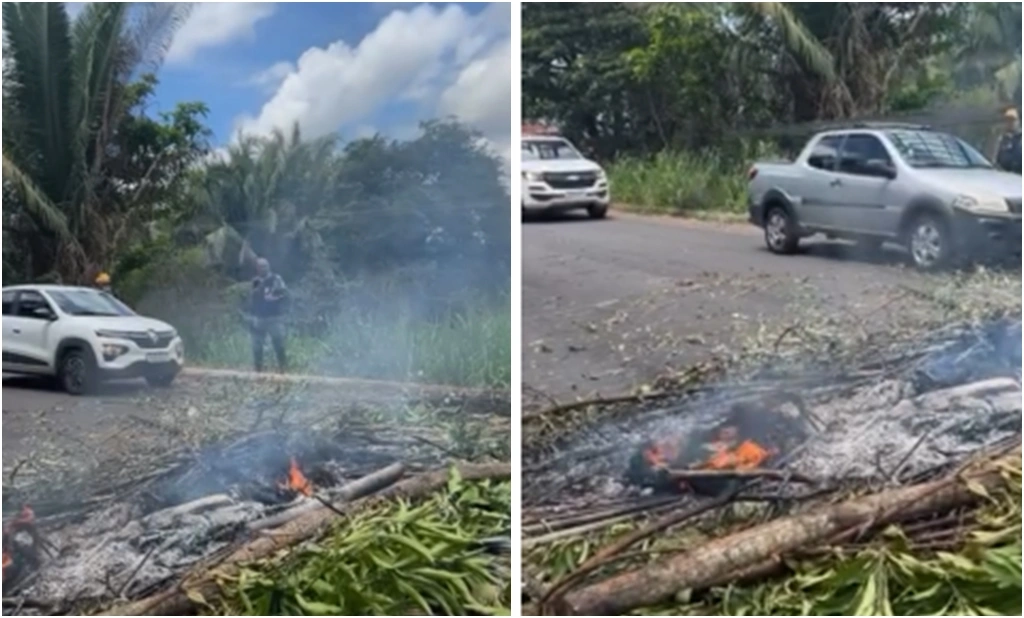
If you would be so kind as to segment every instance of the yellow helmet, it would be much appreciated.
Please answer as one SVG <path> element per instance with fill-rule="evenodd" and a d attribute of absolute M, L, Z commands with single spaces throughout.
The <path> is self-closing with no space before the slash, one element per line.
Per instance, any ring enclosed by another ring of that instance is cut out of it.
<path fill-rule="evenodd" d="M 111 281 L 109 274 L 105 272 L 100 272 L 97 276 L 95 280 L 95 284 L 102 286 L 109 285 Z"/>
<path fill-rule="evenodd" d="M 1017 109 L 1014 107 L 1008 107 L 1004 112 L 1004 118 L 1008 120 L 1019 120 L 1019 115 Z"/>

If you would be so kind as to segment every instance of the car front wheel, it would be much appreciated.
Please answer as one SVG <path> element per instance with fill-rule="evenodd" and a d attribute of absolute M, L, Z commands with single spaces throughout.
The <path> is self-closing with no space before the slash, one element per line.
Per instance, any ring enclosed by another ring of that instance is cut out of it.
<path fill-rule="evenodd" d="M 926 214 L 916 218 L 908 229 L 907 246 L 913 265 L 921 270 L 930 271 L 938 270 L 948 266 L 953 260 L 953 245 L 948 226 L 938 217 L 930 214 Z"/>
<path fill-rule="evenodd" d="M 60 362 L 58 375 L 61 385 L 65 391 L 72 395 L 85 395 L 94 391 L 98 382 L 98 372 L 94 358 L 86 351 L 79 349 L 71 349 L 63 355 Z"/>
<path fill-rule="evenodd" d="M 588 214 L 591 219 L 603 219 L 606 217 L 608 210 L 608 205 L 594 204 L 587 208 Z"/>

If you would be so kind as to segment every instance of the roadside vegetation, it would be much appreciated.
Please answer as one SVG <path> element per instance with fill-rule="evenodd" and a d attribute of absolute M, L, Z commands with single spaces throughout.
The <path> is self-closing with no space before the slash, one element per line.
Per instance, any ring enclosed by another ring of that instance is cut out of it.
<path fill-rule="evenodd" d="M 91 3 L 73 20 L 63 4 L 6 3 L 4 7 L 3 140 L 3 282 L 54 282 L 89 285 L 100 271 L 112 274 L 114 291 L 139 312 L 169 321 L 183 335 L 190 363 L 245 368 L 251 362 L 247 334 L 239 313 L 256 256 L 265 256 L 293 290 L 290 351 L 298 370 L 370 378 L 431 381 L 478 386 L 508 385 L 510 369 L 509 200 L 500 160 L 480 147 L 479 135 L 452 120 L 424 122 L 418 136 L 401 142 L 382 135 L 345 142 L 337 135 L 305 136 L 295 127 L 281 127 L 274 134 L 233 136 L 229 145 L 218 148 L 206 123 L 207 105 L 200 101 L 182 101 L 165 113 L 151 113 L 160 65 L 172 36 L 189 14 L 190 4 L 147 5 Z"/>
<path fill-rule="evenodd" d="M 951 131 L 989 152 L 1000 129 L 1001 106 L 1021 106 L 1021 5 L 1008 3 L 716 3 L 694 4 L 649 3 L 527 4 L 523 14 L 523 115 L 552 122 L 592 157 L 607 165 L 615 200 L 622 207 L 647 212 L 690 216 L 738 212 L 745 208 L 743 192 L 752 160 L 790 155 L 821 123 L 855 118 L 906 119 Z"/>

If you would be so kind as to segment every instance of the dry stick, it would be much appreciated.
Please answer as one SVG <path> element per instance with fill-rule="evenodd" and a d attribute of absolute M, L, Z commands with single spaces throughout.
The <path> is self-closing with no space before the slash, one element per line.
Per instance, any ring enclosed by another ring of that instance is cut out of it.
<path fill-rule="evenodd" d="M 606 564 L 615 556 L 636 543 L 657 533 L 726 505 L 743 489 L 741 487 L 715 498 L 704 502 L 678 512 L 669 514 L 645 528 L 632 532 L 613 544 L 602 549 L 574 571 L 551 587 L 538 604 L 543 611 L 553 600 L 558 601 L 566 590 L 587 575 Z"/>
<path fill-rule="evenodd" d="M 238 548 L 217 564 L 209 565 L 208 569 L 170 589 L 134 603 L 116 606 L 101 615 L 112 616 L 169 615 L 186 615 L 197 611 L 197 600 L 209 602 L 222 594 L 217 578 L 228 578 L 239 575 L 242 565 L 270 557 L 282 549 L 314 538 L 324 532 L 337 515 L 326 509 L 318 509 L 282 526 L 279 532 L 272 536 L 261 536 Z M 450 470 L 446 468 L 413 477 L 391 486 L 376 494 L 357 501 L 334 505 L 348 515 L 375 507 L 397 499 L 412 499 L 421 498 L 444 488 L 450 477 Z M 458 464 L 456 467 L 462 479 L 468 481 L 511 478 L 511 466 L 507 463 L 490 464 Z"/>
<path fill-rule="evenodd" d="M 668 476 L 674 481 L 685 481 L 723 479 L 762 479 L 791 481 L 804 484 L 820 484 L 819 480 L 785 470 L 761 469 L 739 470 L 730 470 L 726 469 L 720 470 L 712 469 L 710 470 L 668 470 Z"/>
<path fill-rule="evenodd" d="M 670 598 L 680 589 L 701 590 L 737 579 L 737 574 L 765 571 L 770 563 L 781 562 L 780 557 L 806 547 L 822 544 L 848 530 L 859 530 L 867 521 L 881 525 L 975 504 L 979 498 L 967 485 L 977 484 L 990 490 L 1003 483 L 1001 468 L 1021 462 L 1020 442 L 1010 453 L 973 469 L 936 481 L 889 491 L 824 507 L 757 526 L 709 542 L 685 554 L 642 568 L 621 574 L 568 594 L 560 605 L 558 615 L 622 615 L 636 608 L 653 605 Z"/>
<path fill-rule="evenodd" d="M 401 463 L 395 463 L 345 485 L 335 494 L 335 503 L 342 504 L 372 494 L 399 481 L 405 472 L 405 466 Z M 312 500 L 305 501 L 300 504 L 277 515 L 261 520 L 252 523 L 248 528 L 253 531 L 260 531 L 281 526 L 308 513 L 325 507 L 340 516 L 345 516 L 343 508 L 337 506 L 321 496 L 315 495 Z"/>
<path fill-rule="evenodd" d="M 606 521 L 616 516 L 657 510 L 665 506 L 679 503 L 683 498 L 679 496 L 665 496 L 638 503 L 634 502 L 580 514 L 572 514 L 560 517 L 543 517 L 531 523 L 524 523 L 521 532 L 524 537 L 540 533 L 548 533 L 580 525 L 601 521 Z"/>

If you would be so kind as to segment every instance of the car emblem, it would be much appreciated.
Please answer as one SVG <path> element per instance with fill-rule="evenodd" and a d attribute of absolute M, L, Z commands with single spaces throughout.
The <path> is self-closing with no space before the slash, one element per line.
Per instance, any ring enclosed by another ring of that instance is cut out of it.
<path fill-rule="evenodd" d="M 574 175 L 569 175 L 568 178 L 569 181 L 576 181 L 580 180 L 580 177 L 578 175 L 572 174 Z"/>
<path fill-rule="evenodd" d="M 152 330 L 151 330 L 149 331 L 148 332 L 149 338 L 151 342 L 156 343 L 158 340 L 158 336 L 156 332 Z"/>

